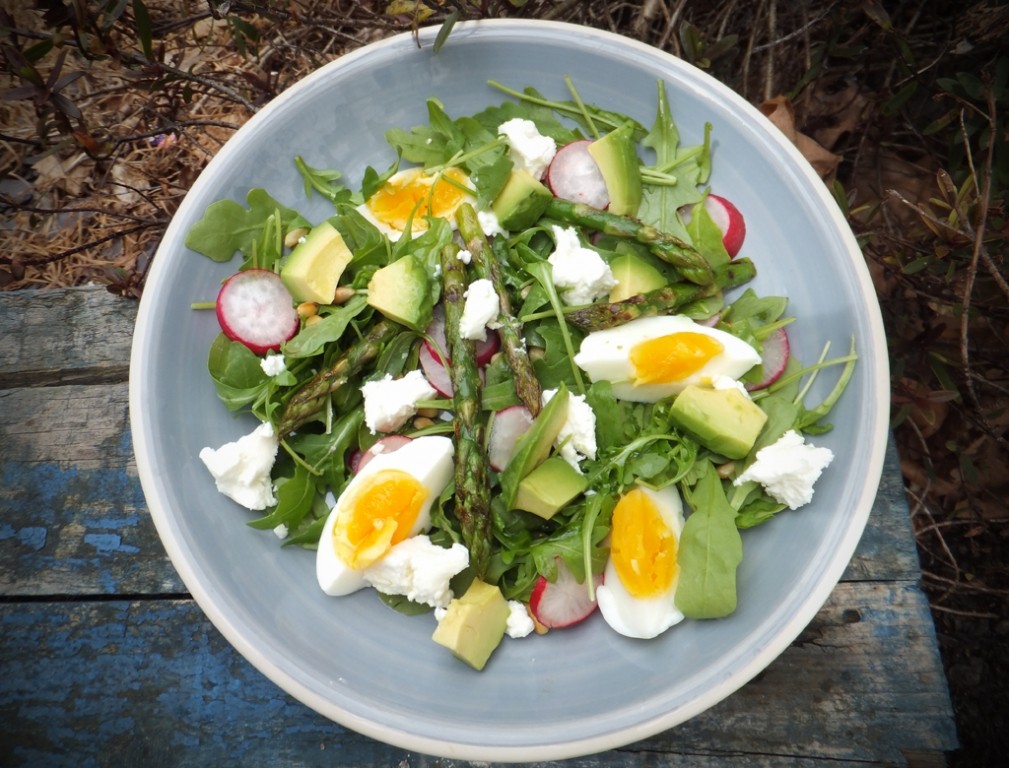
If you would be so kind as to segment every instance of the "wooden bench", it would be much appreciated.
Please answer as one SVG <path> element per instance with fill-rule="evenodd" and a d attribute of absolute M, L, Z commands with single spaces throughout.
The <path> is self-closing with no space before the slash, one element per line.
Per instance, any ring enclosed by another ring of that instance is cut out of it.
<path fill-rule="evenodd" d="M 148 516 L 135 467 L 128 418 L 127 376 L 136 304 L 97 288 L 0 293 L 0 765 L 137 766 L 460 766 L 372 741 L 323 718 L 285 694 L 233 650 L 184 591 Z M 802 635 L 755 680 L 714 708 L 670 731 L 612 752 L 549 765 L 592 766 L 692 766 L 715 767 L 943 765 L 943 752 L 957 747 L 954 720 L 927 601 L 918 585 L 920 571 L 895 450 L 891 443 L 878 497 L 858 551 L 830 599 Z"/>

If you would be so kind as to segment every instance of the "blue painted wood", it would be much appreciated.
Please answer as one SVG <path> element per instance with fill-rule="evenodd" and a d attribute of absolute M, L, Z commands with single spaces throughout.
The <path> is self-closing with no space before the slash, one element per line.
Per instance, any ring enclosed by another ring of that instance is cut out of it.
<path fill-rule="evenodd" d="M 368 739 L 329 721 L 293 700 L 241 658 L 188 599 L 57 603 L 27 602 L 0 605 L 0 630 L 4 639 L 0 655 L 0 765 L 88 766 L 110 765 L 317 766 L 445 766 L 453 763 L 409 753 Z M 544 766 L 641 766 L 655 764 L 648 756 L 665 755 L 664 766 L 705 754 L 707 766 L 763 765 L 770 755 L 803 765 L 900 764 L 904 749 L 939 751 L 953 747 L 955 736 L 939 669 L 918 663 L 934 650 L 934 637 L 921 631 L 927 624 L 927 605 L 915 586 L 859 583 L 840 587 L 801 638 L 753 682 L 711 710 L 666 733 L 609 753 Z"/>

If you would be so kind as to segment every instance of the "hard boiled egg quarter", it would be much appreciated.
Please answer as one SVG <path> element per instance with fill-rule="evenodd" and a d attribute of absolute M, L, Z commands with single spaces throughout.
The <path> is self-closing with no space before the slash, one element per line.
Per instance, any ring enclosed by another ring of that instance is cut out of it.
<path fill-rule="evenodd" d="M 463 202 L 476 202 L 469 190 L 469 179 L 462 170 L 452 167 L 439 174 L 427 175 L 422 168 L 411 168 L 398 172 L 392 176 L 363 204 L 356 208 L 362 215 L 392 240 L 398 240 L 410 222 L 411 232 L 416 235 L 428 229 L 428 223 L 424 217 L 430 216 L 445 219 L 454 225 L 455 212 Z"/>
<path fill-rule="evenodd" d="M 367 585 L 365 574 L 368 567 L 382 559 L 394 545 L 429 529 L 431 505 L 451 480 L 453 473 L 453 446 L 450 438 L 442 436 L 425 436 L 413 440 L 395 451 L 376 455 L 354 477 L 337 500 L 326 521 L 317 550 L 316 571 L 318 582 L 323 591 L 332 596 L 347 595 Z"/>
<path fill-rule="evenodd" d="M 614 397 L 635 402 L 655 402 L 678 393 L 691 384 L 710 385 L 716 376 L 725 376 L 737 379 L 761 361 L 758 352 L 746 342 L 724 331 L 698 324 L 684 315 L 640 318 L 616 327 L 591 333 L 584 339 L 574 360 L 594 381 L 611 381 Z"/>
<path fill-rule="evenodd" d="M 678 550 L 684 523 L 682 503 L 674 485 L 657 491 L 637 486 L 621 496 L 612 514 L 610 541 L 610 556 L 604 572 L 603 584 L 595 591 L 601 615 L 614 630 L 628 637 L 647 639 L 655 637 L 685 617 L 673 604 L 679 575 Z"/>

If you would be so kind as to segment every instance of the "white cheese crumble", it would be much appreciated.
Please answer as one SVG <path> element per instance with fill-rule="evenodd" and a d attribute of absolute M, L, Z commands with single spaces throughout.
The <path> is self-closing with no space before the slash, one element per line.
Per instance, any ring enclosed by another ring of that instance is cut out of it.
<path fill-rule="evenodd" d="M 398 379 L 394 379 L 388 374 L 382 379 L 367 382 L 360 388 L 364 399 L 365 421 L 372 434 L 379 432 L 389 432 L 397 429 L 417 412 L 417 402 L 433 398 L 438 394 L 419 370 L 415 370 Z"/>
<path fill-rule="evenodd" d="M 548 259 L 552 267 L 552 278 L 564 301 L 570 305 L 589 304 L 599 297 L 608 293 L 617 283 L 611 269 L 596 251 L 582 246 L 576 229 L 572 227 L 564 228 L 553 224 L 555 249 Z"/>
<path fill-rule="evenodd" d="M 472 254 L 469 250 L 465 249 L 459 249 L 457 256 L 458 260 L 464 264 L 469 265 L 472 259 Z"/>
<path fill-rule="evenodd" d="M 490 279 L 478 279 L 469 284 L 465 293 L 465 303 L 459 326 L 460 335 L 465 339 L 482 341 L 486 340 L 486 329 L 488 325 L 496 320 L 500 312 L 499 297 Z"/>
<path fill-rule="evenodd" d="M 509 148 L 509 155 L 517 169 L 524 170 L 537 179 L 541 177 L 556 153 L 556 142 L 550 137 L 541 135 L 533 121 L 521 118 L 514 118 L 501 124 L 498 128 L 498 133 L 506 138 Z"/>
<path fill-rule="evenodd" d="M 509 600 L 508 604 L 510 611 L 507 621 L 506 628 L 506 632 L 510 638 L 520 638 L 525 637 L 534 631 L 534 624 L 524 604 L 518 601 L 513 600 Z"/>
<path fill-rule="evenodd" d="M 776 500 L 794 510 L 812 501 L 814 483 L 833 458 L 833 454 L 829 449 L 804 443 L 804 437 L 794 430 L 789 430 L 777 442 L 758 451 L 755 460 L 734 482 L 735 487 L 749 481 L 757 481 Z"/>
<path fill-rule="evenodd" d="M 489 238 L 498 235 L 504 235 L 508 233 L 501 227 L 498 217 L 493 211 L 478 211 L 477 216 L 479 225 L 485 236 Z"/>
<path fill-rule="evenodd" d="M 199 457 L 215 479 L 216 487 L 221 493 L 251 510 L 262 510 L 276 503 L 271 474 L 279 445 L 272 424 L 264 422 L 251 433 L 215 449 L 206 446 L 199 452 Z"/>
<path fill-rule="evenodd" d="M 266 375 L 272 377 L 279 376 L 287 370 L 285 359 L 283 355 L 275 354 L 268 354 L 260 362 L 260 366 Z"/>
<path fill-rule="evenodd" d="M 595 413 L 583 395 L 570 394 L 566 419 L 555 441 L 555 445 L 559 447 L 561 456 L 574 468 L 579 469 L 579 462 L 586 458 L 592 460 L 596 459 L 597 443 L 595 431 L 596 423 Z M 543 403 L 545 406 L 559 390 L 553 389 L 542 392 Z"/>
<path fill-rule="evenodd" d="M 446 608 L 453 597 L 449 581 L 469 565 L 469 552 L 463 544 L 455 543 L 448 549 L 435 544 L 426 535 L 418 535 L 396 544 L 381 560 L 370 566 L 363 573 L 365 580 L 379 592 L 389 595 L 401 595 L 412 601 L 438 608 Z"/>
<path fill-rule="evenodd" d="M 274 534 L 280 539 L 286 539 L 289 533 L 289 529 L 287 525 L 283 524 L 278 524 L 273 530 Z"/>
<path fill-rule="evenodd" d="M 736 389 L 749 399 L 753 399 L 743 383 L 729 376 L 723 374 L 719 374 L 711 378 L 711 385 L 713 389 L 720 390 L 725 390 Z"/>

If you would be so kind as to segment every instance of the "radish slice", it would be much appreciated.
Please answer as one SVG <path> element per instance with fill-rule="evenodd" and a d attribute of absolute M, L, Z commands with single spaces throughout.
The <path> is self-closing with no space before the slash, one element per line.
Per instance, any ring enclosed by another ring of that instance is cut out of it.
<path fill-rule="evenodd" d="M 488 459 L 491 466 L 494 470 L 500 472 L 504 470 L 515 451 L 516 442 L 531 426 L 533 422 L 533 416 L 525 406 L 515 405 L 503 409 L 495 413 L 492 421 L 488 441 Z"/>
<path fill-rule="evenodd" d="M 440 304 L 435 306 L 431 322 L 426 330 L 426 335 L 431 339 L 425 338 L 423 344 L 435 362 L 442 365 L 442 353 L 448 356 L 447 340 L 445 330 L 445 319 L 443 306 Z M 494 330 L 488 330 L 485 340 L 476 342 L 475 349 L 475 357 L 478 365 L 483 366 L 487 364 L 500 347 L 500 337 Z"/>
<path fill-rule="evenodd" d="M 233 275 L 223 285 L 216 300 L 216 313 L 220 326 L 227 337 L 243 344 L 253 352 L 260 355 L 272 350 L 279 350 L 282 343 L 295 335 L 299 328 L 299 319 L 293 304 L 293 298 L 276 273 L 263 269 L 249 269 Z"/>
<path fill-rule="evenodd" d="M 595 160 L 588 151 L 588 147 L 592 142 L 586 139 L 572 142 L 562 147 L 557 151 L 546 172 L 546 182 L 552 193 L 557 197 L 575 202 L 583 203 L 598 209 L 605 209 L 610 201 L 604 178 Z"/>
<path fill-rule="evenodd" d="M 746 231 L 745 221 L 741 213 L 730 201 L 717 195 L 709 194 L 705 200 L 705 209 L 723 234 L 723 244 L 730 258 L 734 258 L 739 252 L 745 239 Z M 684 223 L 689 223 L 692 211 L 688 205 L 680 210 Z"/>
<path fill-rule="evenodd" d="M 452 397 L 454 393 L 450 373 L 441 362 L 440 356 L 439 358 L 427 343 L 421 345 L 418 356 L 420 366 L 427 380 L 436 391 L 444 397 Z"/>
<path fill-rule="evenodd" d="M 598 604 L 589 598 L 586 584 L 578 582 L 562 560 L 557 560 L 557 581 L 551 582 L 541 575 L 537 580 L 532 591 L 529 606 L 531 612 L 536 621 L 548 628 L 558 629 L 569 627 L 582 621 L 596 610 Z M 595 586 L 599 585 L 601 580 L 598 575 L 594 580 Z"/>
<path fill-rule="evenodd" d="M 353 452 L 349 460 L 350 469 L 355 474 L 361 471 L 367 463 L 377 455 L 394 452 L 411 441 L 411 437 L 396 434 L 386 436 L 378 440 L 366 452 L 357 451 Z"/>
<path fill-rule="evenodd" d="M 755 384 L 749 384 L 745 387 L 751 392 L 765 388 L 780 378 L 786 367 L 789 358 L 790 348 L 789 340 L 784 327 L 777 329 L 762 342 L 762 360 L 761 365 L 762 375 L 760 381 Z"/>

